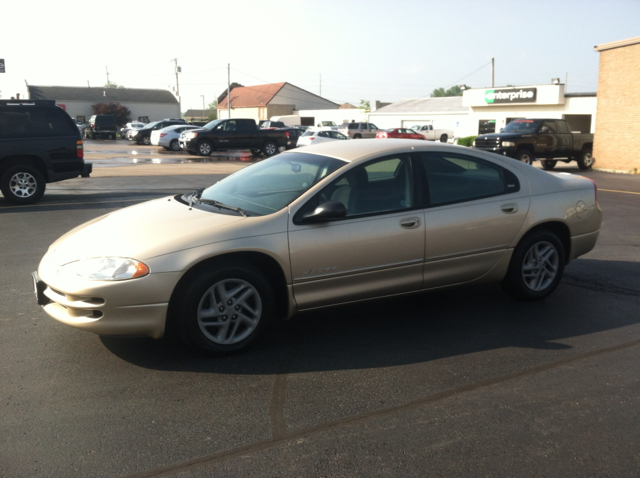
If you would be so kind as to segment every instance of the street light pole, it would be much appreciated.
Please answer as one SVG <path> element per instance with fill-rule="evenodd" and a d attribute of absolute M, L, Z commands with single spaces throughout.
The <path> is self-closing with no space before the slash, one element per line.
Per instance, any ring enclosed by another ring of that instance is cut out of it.
<path fill-rule="evenodd" d="M 202 96 L 202 100 L 203 110 L 202 108 L 203 119 L 204 121 L 205 115 L 205 97 L 204 95 L 200 95 L 201 98 Z"/>

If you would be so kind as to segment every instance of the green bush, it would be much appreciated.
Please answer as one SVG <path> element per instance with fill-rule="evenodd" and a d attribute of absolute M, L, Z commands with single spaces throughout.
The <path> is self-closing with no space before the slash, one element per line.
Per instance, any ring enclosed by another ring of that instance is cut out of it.
<path fill-rule="evenodd" d="M 466 146 L 468 147 L 472 146 L 473 141 L 477 138 L 477 135 L 473 135 L 475 136 L 470 136 L 459 138 L 457 142 L 458 145 Z"/>

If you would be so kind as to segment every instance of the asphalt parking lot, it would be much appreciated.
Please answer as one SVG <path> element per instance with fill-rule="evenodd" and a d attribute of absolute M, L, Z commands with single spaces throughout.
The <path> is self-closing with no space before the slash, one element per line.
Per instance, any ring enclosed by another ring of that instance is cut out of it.
<path fill-rule="evenodd" d="M 567 266 L 564 280 L 552 296 L 537 303 L 516 302 L 494 285 L 461 288 L 337 308 L 302 315 L 274 327 L 258 345 L 242 355 L 215 359 L 195 357 L 166 341 L 101 337 L 70 328 L 48 317 L 35 302 L 30 275 L 51 242 L 71 228 L 110 211 L 152 198 L 195 190 L 260 159 L 241 152 L 198 158 L 125 142 L 87 140 L 85 158 L 94 163 L 93 177 L 50 184 L 41 203 L 23 208 L 10 205 L 0 195 L 0 327 L 0 476 L 9 477 L 383 476 L 640 476 L 640 177 L 577 170 L 572 164 L 558 170 L 587 176 L 597 181 L 605 221 L 596 249 Z"/>

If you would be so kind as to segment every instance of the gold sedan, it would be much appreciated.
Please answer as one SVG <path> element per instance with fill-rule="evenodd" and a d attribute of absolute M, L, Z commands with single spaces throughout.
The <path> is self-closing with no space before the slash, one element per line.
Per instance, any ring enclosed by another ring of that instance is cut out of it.
<path fill-rule="evenodd" d="M 62 323 L 100 334 L 151 336 L 158 339 L 167 333 L 178 333 L 192 348 L 212 354 L 225 354 L 243 349 L 254 341 L 275 317 L 290 317 L 300 311 L 463 284 L 498 281 L 508 293 L 522 300 L 543 299 L 557 287 L 567 263 L 594 248 L 603 219 L 594 182 L 579 176 L 548 173 L 508 158 L 453 145 L 391 139 L 335 142 L 289 151 L 242 169 L 206 189 L 150 201 L 105 215 L 70 231 L 51 245 L 34 276 L 36 295 L 45 312 Z"/>

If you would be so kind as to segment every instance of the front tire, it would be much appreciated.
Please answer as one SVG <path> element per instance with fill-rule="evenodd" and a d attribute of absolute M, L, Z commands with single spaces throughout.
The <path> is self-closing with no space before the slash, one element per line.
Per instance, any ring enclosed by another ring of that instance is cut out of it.
<path fill-rule="evenodd" d="M 508 293 L 518 299 L 528 301 L 541 299 L 552 293 L 559 283 L 563 275 L 565 263 L 565 250 L 558 236 L 549 231 L 542 230 L 524 237 L 513 253 L 507 274 L 501 283 L 502 288 Z"/>
<path fill-rule="evenodd" d="M 278 147 L 276 143 L 272 141 L 266 141 L 264 145 L 262 150 L 265 156 L 271 156 L 275 155 L 278 151 Z"/>
<path fill-rule="evenodd" d="M 517 160 L 526 164 L 532 165 L 533 163 L 534 157 L 532 153 L 530 151 L 526 150 L 519 150 L 516 154 L 516 158 Z"/>
<path fill-rule="evenodd" d="M 145 145 L 149 145 L 151 144 L 150 137 L 148 136 L 144 136 L 141 141 L 142 144 Z"/>
<path fill-rule="evenodd" d="M 0 190 L 7 201 L 14 204 L 23 205 L 32 204 L 36 202 L 43 196 L 46 186 L 46 182 L 44 177 L 40 171 L 34 166 L 29 164 L 17 164 L 6 169 L 0 180 Z"/>
<path fill-rule="evenodd" d="M 267 280 L 260 271 L 245 263 L 223 264 L 204 271 L 188 284 L 188 290 L 184 293 L 175 313 L 180 316 L 173 317 L 181 337 L 186 344 L 197 351 L 210 355 L 225 355 L 244 350 L 261 335 L 274 315 L 275 305 L 274 296 Z"/>
<path fill-rule="evenodd" d="M 583 150 L 580 154 L 577 160 L 578 166 L 581 170 L 590 170 L 594 163 L 594 161 L 591 150 Z"/>
<path fill-rule="evenodd" d="M 541 160 L 541 164 L 544 170 L 552 170 L 557 164 L 557 160 Z"/>
<path fill-rule="evenodd" d="M 254 155 L 259 155 L 261 152 L 261 150 L 259 149 L 251 149 L 251 153 Z"/>

